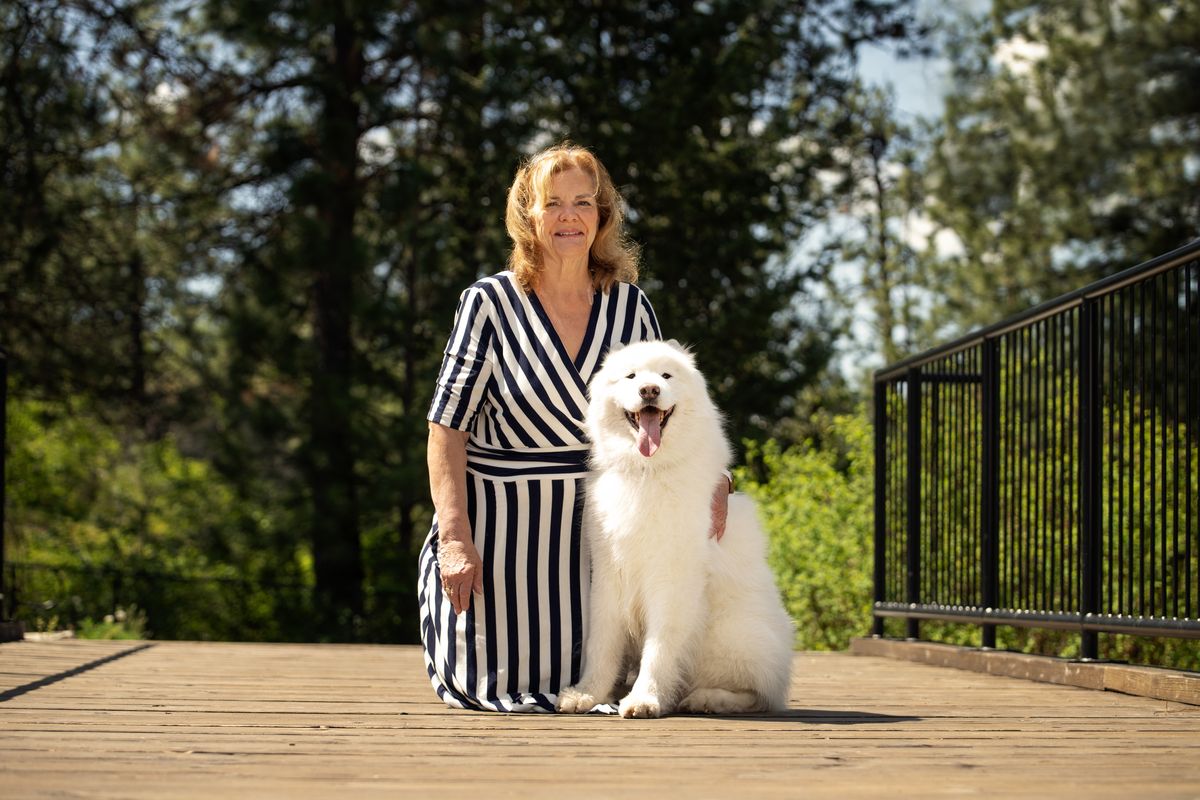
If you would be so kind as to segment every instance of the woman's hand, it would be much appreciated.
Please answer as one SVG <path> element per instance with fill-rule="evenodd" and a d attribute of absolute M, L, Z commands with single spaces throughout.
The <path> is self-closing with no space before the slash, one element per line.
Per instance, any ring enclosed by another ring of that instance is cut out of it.
<path fill-rule="evenodd" d="M 482 594 L 483 588 L 483 571 L 482 562 L 477 550 L 469 536 L 464 538 L 440 535 L 437 555 L 443 590 L 449 599 L 456 614 L 461 614 L 470 607 L 472 591 Z"/>
<path fill-rule="evenodd" d="M 435 423 L 429 423 L 428 458 L 431 492 L 437 514 L 438 534 L 438 548 L 437 559 L 444 591 L 457 614 L 469 609 L 472 591 L 483 593 L 482 560 L 474 545 L 467 511 L 466 466 L 467 461 L 466 450 L 467 434 Z"/>
<path fill-rule="evenodd" d="M 732 490 L 732 484 L 727 480 L 721 480 L 715 488 L 711 503 L 712 521 L 712 526 L 710 530 L 710 536 L 719 542 L 725 533 L 728 511 L 728 497 Z"/>

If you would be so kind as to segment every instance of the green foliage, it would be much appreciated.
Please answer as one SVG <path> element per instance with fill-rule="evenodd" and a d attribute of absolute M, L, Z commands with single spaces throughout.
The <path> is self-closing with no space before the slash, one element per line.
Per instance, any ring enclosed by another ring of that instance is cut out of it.
<path fill-rule="evenodd" d="M 890 91 L 870 90 L 853 92 L 846 98 L 863 124 L 843 137 L 844 147 L 838 151 L 837 163 L 829 174 L 836 176 L 835 191 L 846 209 L 839 221 L 846 230 L 836 241 L 840 265 L 827 276 L 833 307 L 842 309 L 847 339 L 866 338 L 853 346 L 880 354 L 887 365 L 922 349 L 919 338 L 922 302 L 911 287 L 921 283 L 921 255 L 916 245 L 910 213 L 920 205 L 919 185 L 906 177 L 920 156 L 922 144 L 913 126 L 902 121 L 894 111 L 894 99 Z M 865 374 L 851 376 L 865 379 Z"/>
<path fill-rule="evenodd" d="M 1078 608 L 1079 469 L 1077 412 L 1073 374 L 1052 369 L 1044 354 L 1022 367 L 1000 370 L 999 557 L 1003 576 L 998 600 L 1000 607 L 1071 611 Z M 1184 515 L 1190 498 L 1200 496 L 1196 469 L 1186 481 L 1185 464 L 1200 464 L 1200 449 L 1181 422 L 1172 423 L 1165 409 L 1149 405 L 1141 394 L 1126 391 L 1106 397 L 1101 424 L 1100 479 L 1101 580 L 1108 612 L 1128 616 L 1175 617 L 1172 598 L 1188 598 L 1187 576 L 1200 574 L 1200 549 Z M 923 390 L 923 418 L 929 421 L 937 408 L 936 428 L 953 434 L 927 438 L 921 448 L 922 529 L 932 536 L 921 551 L 924 601 L 951 606 L 974 606 L 982 603 L 978 575 L 981 422 L 977 398 L 955 387 L 930 383 Z M 889 566 L 886 600 L 904 602 L 906 496 L 901 463 L 888 486 Z M 907 403 L 893 392 L 889 401 L 889 423 L 902 425 Z M 1020 395 L 1017 386 L 1032 387 L 1029 397 L 1046 397 L 1045 406 Z M 905 435 L 900 426 L 889 435 Z"/>
<path fill-rule="evenodd" d="M 929 251 L 924 273 L 938 300 L 930 318 L 932 328 L 983 325 L 1189 242 L 1200 228 L 1200 134 L 1195 65 L 1200 52 L 1200 6 L 1191 1 L 1095 0 L 995 0 L 986 19 L 962 21 L 949 35 L 945 46 L 952 65 L 952 89 L 920 173 L 925 199 L 923 209 L 937 228 L 947 231 L 962 247 L 940 255 Z"/>
<path fill-rule="evenodd" d="M 848 136 L 831 176 L 847 203 L 838 248 L 845 267 L 835 282 L 834 297 L 858 329 L 856 348 L 890 363 L 1187 244 L 1200 228 L 1200 103 L 1195 65 L 1200 57 L 1200 6 L 1189 0 L 992 0 L 978 13 L 941 11 L 944 22 L 937 46 L 947 68 L 945 103 L 938 118 L 907 125 L 886 96 L 854 95 L 849 99 L 862 105 L 866 123 Z"/>
<path fill-rule="evenodd" d="M 14 396 L 64 402 L 112 423 L 106 438 L 75 431 L 97 469 L 67 486 L 69 463 L 20 508 L 34 527 L 48 514 L 54 534 L 36 556 L 91 574 L 93 595 L 112 582 L 112 568 L 135 569 L 147 592 L 168 596 L 163 574 L 201 574 L 194 588 L 221 617 L 248 595 L 240 581 L 264 581 L 314 595 L 305 603 L 312 638 L 415 639 L 414 555 L 430 519 L 422 421 L 458 293 L 476 277 L 502 269 L 507 251 L 501 208 L 519 156 L 565 136 L 596 149 L 630 198 L 634 237 L 644 245 L 646 284 L 668 334 L 695 343 L 740 434 L 763 435 L 819 377 L 833 349 L 820 309 L 803 301 L 811 271 L 786 259 L 795 240 L 826 214 L 832 201 L 816 175 L 858 120 L 843 99 L 853 88 L 855 51 L 864 42 L 909 38 L 912 18 L 909 0 L 818 0 L 799 12 L 793 3 L 630 2 L 572 9 L 546 2 L 455 4 L 402 0 L 269 7 L 245 0 L 184 4 L 150 0 L 56 4 L 19 0 L 1 11 L 0 128 L 0 345 L 13 354 Z M 248 630 L 267 630 L 272 605 L 254 600 Z M 180 630 L 157 605 L 143 603 L 155 631 Z M 187 486 L 213 487 L 213 506 L 197 503 Z"/>
<path fill-rule="evenodd" d="M 1186 613 L 1187 578 L 1200 574 L 1200 548 L 1194 528 L 1189 531 L 1185 508 L 1200 495 L 1197 472 L 1185 464 L 1200 464 L 1200 448 L 1186 426 L 1172 417 L 1182 410 L 1171 402 L 1172 386 L 1138 394 L 1110 380 L 1120 367 L 1102 381 L 1100 534 L 1101 612 L 1131 617 L 1171 617 Z M 1001 351 L 1000 387 L 999 559 L 1001 572 L 999 608 L 1076 612 L 1079 607 L 1079 478 L 1077 389 L 1075 373 L 1057 368 L 1043 345 L 1022 344 L 1027 356 L 1011 354 L 1012 340 Z M 981 422 L 977 395 L 955 385 L 928 381 L 922 386 L 923 419 L 952 436 L 925 435 L 921 449 L 922 531 L 921 601 L 946 606 L 982 606 L 978 567 Z M 1101 656 L 1115 660 L 1195 669 L 1200 663 L 1200 644 L 1170 637 L 1133 637 L 1102 634 Z M 906 603 L 906 527 L 905 464 L 894 464 L 888 488 L 888 562 L 885 600 Z M 1000 626 L 996 633 L 999 648 L 1072 658 L 1080 654 L 1077 632 Z M 979 627 L 940 622 L 922 622 L 921 638 L 963 645 L 979 645 Z M 905 397 L 888 393 L 889 435 L 904 437 Z M 933 373 L 954 371 L 950 360 L 928 366 Z M 903 635 L 902 622 L 888 622 L 891 635 Z"/>
<path fill-rule="evenodd" d="M 645 285 L 667 334 L 694 345 L 717 401 L 729 417 L 733 441 L 782 436 L 776 422 L 795 413 L 802 391 L 818 382 L 834 352 L 828 309 L 810 298 L 810 288 L 828 266 L 826 258 L 790 258 L 797 242 L 827 218 L 844 193 L 821 182 L 840 151 L 868 125 L 855 97 L 855 43 L 915 30 L 910 3 L 825 1 L 805 4 L 769 0 L 757 3 L 634 2 L 599 8 L 590 26 L 580 25 L 576 13 L 562 10 L 547 15 L 547 29 L 563 42 L 567 62 L 551 70 L 556 91 L 545 114 L 547 131 L 593 145 L 613 171 L 630 204 L 633 236 L 643 246 Z M 562 105 L 561 96 L 579 99 Z"/>
<path fill-rule="evenodd" d="M 871 303 L 888 354 L 899 355 L 937 330 L 1027 304 L 1087 270 L 1129 265 L 1196 231 L 1196 96 L 1186 79 L 1195 55 L 1195 9 L 1187 3 L 1073 3 L 998 1 L 991 17 L 948 38 L 957 87 L 930 151 L 854 80 L 856 49 L 865 42 L 914 40 L 913 4 L 902 0 L 818 0 L 814 2 L 633 2 L 572 9 L 548 2 L 455 4 L 401 0 L 271 7 L 251 0 L 15 2 L 0 12 L 0 344 L 12 357 L 10 545 L 30 626 L 73 625 L 136 601 L 153 636 L 415 640 L 414 553 L 430 517 L 422 420 L 458 292 L 476 276 L 502 268 L 507 248 L 500 210 L 519 155 L 566 136 L 597 150 L 628 197 L 634 238 L 644 246 L 644 279 L 668 335 L 694 343 L 739 439 L 773 435 L 782 443 L 749 450 L 773 529 L 773 554 L 807 647 L 837 647 L 866 624 L 869 455 L 856 423 L 808 413 L 854 403 L 825 369 L 841 332 L 809 291 L 837 255 L 863 263 L 860 299 Z M 794 259 L 796 243 L 840 208 L 865 212 L 865 243 Z M 962 253 L 922 253 L 894 223 L 916 213 L 962 243 Z M 1019 74 L 994 57 L 1018 40 L 1045 45 L 1050 55 Z"/>
<path fill-rule="evenodd" d="M 111 17 L 86 3 L 69 4 L 16 0 L 0 8 L 0 319 L 0 344 L 20 367 L 20 383 L 38 393 L 104 405 L 106 413 L 149 431 L 161 431 L 170 419 L 193 411 L 194 391 L 205 368 L 200 341 L 184 359 L 177 348 L 197 324 L 200 308 L 193 285 L 204 228 L 219 225 L 204 171 L 193 169 L 195 152 L 181 155 L 169 145 L 190 135 L 192 130 L 164 131 L 167 85 L 146 68 L 156 58 L 138 58 L 116 19 L 126 10 L 131 21 L 140 17 L 125 4 L 114 4 Z"/>
<path fill-rule="evenodd" d="M 295 599 L 303 574 L 297 553 L 289 584 L 279 581 L 287 567 L 273 562 L 259 542 L 269 533 L 267 520 L 246 517 L 229 484 L 205 462 L 183 455 L 171 437 L 151 442 L 128 437 L 93 416 L 65 404 L 19 401 L 9 405 L 9 558 L 17 569 L 14 593 L 21 604 L 18 616 L 36 629 L 54 618 L 59 625 L 82 625 L 87 618 L 102 618 L 108 609 L 136 604 L 140 611 L 127 617 L 126 626 L 140 635 L 200 639 L 285 638 L 291 636 L 302 607 Z"/>
<path fill-rule="evenodd" d="M 748 456 L 767 476 L 765 480 L 754 480 L 745 468 L 738 475 L 739 484 L 758 502 L 760 513 L 770 539 L 769 560 L 781 586 L 786 608 L 797 624 L 796 644 L 799 649 L 832 650 L 847 648 L 851 637 L 865 634 L 871 621 L 871 588 L 873 516 L 872 436 L 864 414 L 849 416 L 816 416 L 811 422 L 821 435 L 783 451 L 775 441 L 749 446 Z"/>
<path fill-rule="evenodd" d="M 853 637 L 867 634 L 871 619 L 873 548 L 873 437 L 865 410 L 853 415 L 814 414 L 806 423 L 812 437 L 783 451 L 775 441 L 749 446 L 749 466 L 738 470 L 738 484 L 755 498 L 770 539 L 769 557 L 788 610 L 796 625 L 798 649 L 832 650 L 845 648 Z M 1125 662 L 1195 670 L 1200 663 L 1200 642 L 1166 637 L 1140 637 L 1101 634 L 1101 658 Z M 998 626 L 996 643 L 1000 649 L 1070 658 L 1079 655 L 1079 635 L 1066 631 Z M 980 645 L 980 626 L 927 621 L 920 624 L 923 639 L 967 646 Z M 1132 526 L 1128 541 L 1141 547 L 1137 525 L 1147 522 L 1141 517 L 1121 522 Z M 903 622 L 889 619 L 885 628 L 890 636 L 904 636 Z M 969 596 L 938 597 L 938 602 L 975 604 Z M 942 491 L 954 491 L 952 478 L 929 474 L 943 483 Z M 1073 550 L 1052 553 L 1053 558 L 1075 558 Z M 1199 563 L 1192 565 L 1193 576 L 1200 567 Z M 1106 569 L 1118 569 L 1106 560 Z"/>
<path fill-rule="evenodd" d="M 108 614 L 98 621 L 88 618 L 83 620 L 75 632 L 78 639 L 137 640 L 147 638 L 146 617 L 136 606 L 131 606 L 128 610 L 118 607 L 112 614 Z"/>
<path fill-rule="evenodd" d="M 11 496 L 17 553 L 39 561 L 68 551 L 85 563 L 146 563 L 169 569 L 184 569 L 207 565 L 208 553 L 233 555 L 238 545 L 227 538 L 233 503 L 229 490 L 205 463 L 183 457 L 170 438 L 151 443 L 122 440 L 116 431 L 83 412 L 47 403 L 17 401 L 11 410 L 12 471 Z"/>

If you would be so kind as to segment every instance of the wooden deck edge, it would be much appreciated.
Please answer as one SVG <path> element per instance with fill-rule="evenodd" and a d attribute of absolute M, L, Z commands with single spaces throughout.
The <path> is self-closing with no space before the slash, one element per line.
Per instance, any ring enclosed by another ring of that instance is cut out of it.
<path fill-rule="evenodd" d="M 1075 687 L 1110 691 L 1200 706 L 1200 673 L 1122 664 L 1071 661 L 1065 659 L 926 642 L 875 638 L 856 638 L 851 643 L 850 652 L 855 655 L 884 657 Z"/>

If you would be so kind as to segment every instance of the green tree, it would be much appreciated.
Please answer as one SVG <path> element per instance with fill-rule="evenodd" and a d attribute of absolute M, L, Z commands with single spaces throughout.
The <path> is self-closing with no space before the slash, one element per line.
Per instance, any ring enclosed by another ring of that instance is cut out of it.
<path fill-rule="evenodd" d="M 884 364 L 892 364 L 930 344 L 922 339 L 920 272 L 922 256 L 914 242 L 919 237 L 920 185 L 910 177 L 921 144 L 916 131 L 897 116 L 891 91 L 867 89 L 851 93 L 845 100 L 861 123 L 846 136 L 837 154 L 836 166 L 828 172 L 836 177 L 831 190 L 843 203 L 831 223 L 839 232 L 829 244 L 837 249 L 841 266 L 826 277 L 836 306 L 848 317 L 853 349 L 882 357 Z M 854 335 L 855 322 L 866 329 L 867 342 L 860 341 L 862 334 Z"/>
<path fill-rule="evenodd" d="M 12 563 L 19 618 L 31 628 L 79 625 L 135 604 L 142 609 L 141 622 L 154 636 L 169 638 L 295 638 L 304 634 L 305 606 L 291 586 L 245 579 L 261 575 L 272 556 L 258 544 L 270 521 L 252 515 L 208 462 L 185 456 L 170 434 L 150 443 L 100 419 L 80 403 L 72 404 L 17 400 L 9 408 L 10 461 L 9 500 L 11 531 L 7 542 Z M 238 536 L 248 528 L 259 535 Z"/>
<path fill-rule="evenodd" d="M 792 258 L 795 245 L 837 206 L 838 199 L 819 181 L 820 172 L 834 166 L 837 150 L 865 124 L 848 99 L 856 91 L 855 52 L 863 42 L 917 36 L 909 3 L 825 0 L 799 8 L 789 2 L 632 3 L 600 8 L 583 26 L 565 9 L 546 19 L 546 33 L 561 42 L 562 68 L 551 72 L 551 107 L 542 112 L 552 137 L 570 137 L 593 145 L 625 188 L 632 212 L 634 238 L 643 245 L 646 285 L 668 335 L 694 344 L 736 440 L 774 434 L 776 422 L 794 412 L 799 394 L 819 378 L 831 358 L 837 331 L 829 315 L 808 293 L 828 262 L 804 263 Z"/>
<path fill-rule="evenodd" d="M 204 478 L 240 512 L 222 516 L 222 539 L 255 547 L 261 557 L 236 561 L 248 580 L 313 586 L 316 636 L 412 638 L 412 550 L 430 515 L 424 464 L 424 414 L 457 295 L 474 277 L 502 269 L 507 254 L 501 207 L 519 155 L 566 136 L 595 148 L 627 190 L 637 239 L 645 246 L 645 280 L 669 334 L 696 344 L 738 436 L 767 432 L 823 367 L 833 338 L 801 289 L 819 269 L 787 264 L 793 242 L 835 204 L 813 177 L 857 120 L 843 102 L 853 85 L 853 51 L 863 40 L 909 35 L 907 2 L 820 0 L 801 14 L 790 4 L 646 2 L 590 5 L 581 14 L 551 3 L 442 3 L 396 0 L 283 7 L 251 0 L 183 5 L 154 0 L 80 1 L 65 7 L 21 2 L 5 17 L 10 57 L 4 79 L 4 198 L 3 232 L 5 337 L 20 365 L 45 365 L 19 377 L 47 395 L 131 425 L 118 439 L 128 448 L 175 441 L 181 454 L 215 466 Z"/>
<path fill-rule="evenodd" d="M 58 393 L 80 390 L 113 397 L 131 390 L 127 341 L 120 317 L 126 309 L 126 293 L 121 290 L 129 266 L 118 262 L 106 248 L 107 231 L 128 221 L 120 199 L 95 179 L 95 166 L 111 139 L 104 88 L 73 44 L 86 27 L 83 20 L 62 7 L 20 1 L 0 9 L 0 299 L 0 345 L 9 351 L 25 383 Z"/>
<path fill-rule="evenodd" d="M 1182 245 L 1196 236 L 1200 223 L 1200 95 L 1195 90 L 1200 49 L 1200 8 L 1194 2 L 1150 2 L 1146 0 L 996 0 L 985 20 L 967 20 L 949 33 L 946 47 L 952 66 L 952 90 L 920 174 L 928 197 L 924 209 L 936 226 L 952 233 L 962 245 L 959 253 L 925 260 L 925 282 L 939 296 L 931 326 L 969 327 L 992 321 Z"/>
<path fill-rule="evenodd" d="M 836 109 L 852 82 L 852 50 L 861 40 L 904 33 L 904 4 L 875 2 L 855 17 L 844 2 L 828 2 L 820 24 L 796 16 L 787 4 L 705 6 L 651 3 L 593 9 L 583 26 L 560 6 L 386 4 L 258 15 L 257 6 L 215 5 L 201 27 L 234 44 L 238 59 L 205 71 L 227 74 L 191 91 L 199 108 L 224 85 L 244 86 L 222 125 L 232 131 L 253 126 L 271 135 L 231 142 L 228 157 L 264 165 L 254 182 L 272 193 L 240 215 L 244 226 L 270 232 L 236 247 L 221 299 L 229 320 L 231 368 L 227 399 L 232 425 L 300 478 L 283 488 L 310 523 L 317 591 L 355 618 L 366 608 L 356 594 L 359 536 L 366 535 L 373 586 L 403 589 L 380 565 L 411 571 L 403 562 L 428 511 L 421 453 L 425 404 L 455 296 L 473 277 L 501 268 L 507 248 L 500 224 L 503 195 L 519 154 L 542 142 L 571 137 L 595 147 L 626 187 L 645 257 L 647 282 L 670 334 L 697 343 L 738 435 L 765 430 L 828 359 L 831 339 L 792 305 L 809 273 L 781 267 L 792 242 L 829 205 L 812 176 L 836 141 L 837 131 L 855 123 Z M 339 631 L 348 620 L 332 618 L 326 627 Z M 240 464 L 264 466 L 253 454 Z"/>

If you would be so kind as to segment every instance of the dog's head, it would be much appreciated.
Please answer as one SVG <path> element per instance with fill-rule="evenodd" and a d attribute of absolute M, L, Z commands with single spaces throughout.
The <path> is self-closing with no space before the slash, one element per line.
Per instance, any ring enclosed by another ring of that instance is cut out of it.
<path fill-rule="evenodd" d="M 671 437 L 667 430 L 686 426 L 688 418 L 700 414 L 711 415 L 715 413 L 708 396 L 704 379 L 697 369 L 693 355 L 675 340 L 667 342 L 644 342 L 611 349 L 602 367 L 593 378 L 589 388 L 590 402 L 587 418 L 588 433 L 600 456 L 635 453 L 645 458 L 654 457 Z"/>

